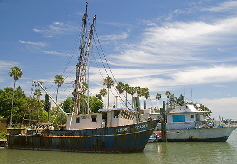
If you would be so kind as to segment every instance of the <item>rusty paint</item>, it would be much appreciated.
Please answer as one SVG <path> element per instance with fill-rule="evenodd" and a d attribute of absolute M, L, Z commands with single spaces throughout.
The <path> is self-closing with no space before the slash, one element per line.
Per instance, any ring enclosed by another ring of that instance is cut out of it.
<path fill-rule="evenodd" d="M 143 151 L 148 140 L 153 131 L 157 124 L 157 119 L 152 121 L 144 122 L 144 123 L 122 126 L 115 127 L 94 129 L 74 130 L 25 130 L 19 130 L 15 131 L 12 129 L 7 131 L 9 134 L 7 135 L 8 141 L 8 148 L 40 150 L 59 150 L 66 151 L 89 152 L 111 153 L 120 152 L 120 153 L 127 152 L 139 152 Z M 26 132 L 22 135 L 22 131 Z"/>

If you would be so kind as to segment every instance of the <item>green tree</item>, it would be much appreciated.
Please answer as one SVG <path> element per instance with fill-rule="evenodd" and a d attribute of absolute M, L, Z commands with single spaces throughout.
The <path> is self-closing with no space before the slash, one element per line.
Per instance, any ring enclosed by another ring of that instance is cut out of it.
<path fill-rule="evenodd" d="M 142 88 L 142 96 L 144 96 L 146 100 L 144 100 L 144 109 L 146 109 L 146 101 L 150 96 L 149 89 L 147 88 Z"/>
<path fill-rule="evenodd" d="M 22 124 L 28 125 L 33 124 L 34 124 L 35 120 L 38 120 L 38 114 L 37 113 L 37 118 L 35 117 L 34 116 L 35 110 L 39 108 L 38 107 L 39 103 L 37 98 L 33 97 L 29 96 L 31 97 L 27 97 L 26 111 L 25 109 L 23 118 L 25 119 L 22 120 Z"/>
<path fill-rule="evenodd" d="M 106 77 L 103 81 L 103 85 L 105 85 L 106 86 L 108 90 L 107 95 L 108 93 L 108 107 L 109 105 L 109 90 L 113 85 L 114 87 L 114 82 L 111 77 L 107 76 L 109 77 Z"/>
<path fill-rule="evenodd" d="M 87 83 L 85 82 L 83 82 L 82 85 L 82 93 L 85 94 L 89 87 Z"/>
<path fill-rule="evenodd" d="M 168 98 L 170 98 L 172 94 L 171 93 L 170 91 L 166 91 L 165 94 L 167 97 Z"/>
<path fill-rule="evenodd" d="M 42 96 L 41 90 L 39 89 L 35 89 L 35 92 L 33 94 L 37 96 L 38 101 L 40 101 L 40 97 Z"/>
<path fill-rule="evenodd" d="M 40 90 L 41 89 L 35 89 L 35 92 L 33 94 L 37 96 L 38 103 L 39 101 L 40 103 L 40 96 L 42 96 L 42 94 Z M 37 112 L 38 112 L 38 113 L 37 117 L 39 121 L 39 108 Z"/>
<path fill-rule="evenodd" d="M 159 100 L 161 99 L 162 95 L 158 93 L 156 95 L 156 99 Z"/>
<path fill-rule="evenodd" d="M 104 88 L 103 87 L 100 91 L 100 95 L 103 97 L 105 97 L 107 94 L 107 90 Z"/>
<path fill-rule="evenodd" d="M 20 67 L 15 66 L 10 69 L 13 71 L 7 73 L 11 76 L 9 77 L 13 77 L 14 81 L 14 89 L 12 93 L 12 105 L 10 119 L 10 126 L 12 126 L 12 118 L 13 112 L 14 98 L 14 92 L 17 79 L 18 81 L 19 79 L 23 74 L 22 69 L 20 69 Z"/>
<path fill-rule="evenodd" d="M 124 91 L 124 83 L 120 82 L 119 81 L 116 87 L 115 87 L 119 93 L 120 94 L 122 94 Z"/>
<path fill-rule="evenodd" d="M 135 87 L 136 89 L 137 96 L 140 97 L 142 96 L 142 88 L 139 86 Z"/>
<path fill-rule="evenodd" d="M 176 104 L 180 106 L 184 106 L 185 105 L 184 96 L 181 94 L 176 100 Z"/>
<path fill-rule="evenodd" d="M 45 94 L 44 110 L 47 112 L 48 112 L 48 122 L 50 118 L 50 112 L 51 104 L 49 100 L 49 95 L 47 94 Z"/>
<path fill-rule="evenodd" d="M 98 110 L 103 108 L 103 104 L 97 97 L 93 96 L 91 96 L 90 99 L 90 106 L 91 112 L 96 113 L 98 113 Z"/>
<path fill-rule="evenodd" d="M 71 113 L 73 110 L 74 102 L 72 97 L 67 97 L 65 101 L 63 103 L 63 108 L 66 113 Z"/>
<path fill-rule="evenodd" d="M 124 84 L 124 90 L 126 93 L 126 103 L 125 104 L 127 108 L 127 104 L 128 98 L 127 100 L 127 95 L 129 91 L 130 87 L 128 84 Z"/>
<path fill-rule="evenodd" d="M 133 99 L 134 95 L 136 92 L 136 87 L 129 87 L 128 93 L 131 94 L 132 98 L 132 108 L 133 106 Z"/>
<path fill-rule="evenodd" d="M 15 90 L 12 88 L 4 88 L 4 90 L 0 90 L 0 115 L 8 119 L 8 122 L 12 116 L 12 123 L 9 125 L 12 126 L 14 122 L 14 124 L 21 123 L 23 119 L 25 111 L 27 107 L 27 98 L 26 96 L 20 87 L 19 87 Z M 14 92 L 14 105 L 12 108 L 12 103 L 11 105 L 12 99 L 12 92 Z M 11 113 L 12 111 L 12 115 L 11 117 Z"/>
<path fill-rule="evenodd" d="M 57 84 L 57 88 L 56 101 L 57 103 L 57 98 L 59 86 L 60 88 L 61 86 L 64 82 L 64 77 L 63 79 L 62 75 L 56 75 L 54 78 L 54 83 Z"/>
<path fill-rule="evenodd" d="M 159 101 L 162 97 L 162 95 L 158 93 L 156 95 L 156 100 L 158 100 Z M 158 114 L 159 111 L 157 106 L 157 110 L 155 107 L 155 112 L 157 112 Z M 157 104 L 159 104 L 158 102 Z"/>
<path fill-rule="evenodd" d="M 96 97 L 100 100 L 102 100 L 102 95 L 100 94 L 96 94 Z M 106 92 L 106 94 L 107 94 L 107 93 Z"/>

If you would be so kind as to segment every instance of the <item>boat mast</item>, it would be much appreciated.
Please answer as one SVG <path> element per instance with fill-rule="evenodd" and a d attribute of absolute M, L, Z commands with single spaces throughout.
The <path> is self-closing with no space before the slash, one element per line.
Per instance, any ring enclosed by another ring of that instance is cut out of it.
<path fill-rule="evenodd" d="M 87 11 L 88 4 L 86 1 L 86 9 L 85 13 L 82 18 L 82 23 L 81 40 L 81 44 L 79 48 L 80 54 L 78 58 L 78 62 L 76 66 L 76 73 L 75 88 L 73 93 L 74 97 L 74 112 L 75 114 L 79 114 L 79 112 L 83 112 L 81 110 L 80 104 L 81 100 L 81 95 L 84 95 L 86 91 L 88 88 L 88 84 L 86 80 L 87 63 L 88 61 L 90 48 L 91 46 L 91 41 L 93 37 L 94 28 L 94 24 L 96 19 L 96 15 L 94 16 L 92 24 L 91 24 L 88 36 L 87 35 L 87 16 L 88 18 Z M 87 38 L 87 42 L 86 40 Z"/>

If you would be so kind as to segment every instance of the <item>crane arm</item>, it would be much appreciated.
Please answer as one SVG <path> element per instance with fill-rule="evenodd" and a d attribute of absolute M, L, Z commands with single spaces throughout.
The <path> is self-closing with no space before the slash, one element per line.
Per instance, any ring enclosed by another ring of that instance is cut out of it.
<path fill-rule="evenodd" d="M 45 92 L 47 94 L 48 94 L 51 99 L 60 110 L 62 114 L 67 115 L 66 111 L 65 113 L 64 111 L 61 107 L 61 106 L 57 104 L 57 103 L 54 99 L 47 91 L 42 85 L 42 82 L 40 81 L 33 81 L 33 83 L 37 83 Z"/>

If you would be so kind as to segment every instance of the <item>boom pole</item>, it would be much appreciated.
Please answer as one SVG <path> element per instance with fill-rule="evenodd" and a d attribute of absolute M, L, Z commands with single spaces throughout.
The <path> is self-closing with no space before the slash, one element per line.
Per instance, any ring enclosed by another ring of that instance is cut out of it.
<path fill-rule="evenodd" d="M 67 115 L 66 111 L 65 113 L 64 111 L 61 107 L 61 106 L 57 104 L 57 103 L 51 95 L 47 92 L 46 87 L 45 89 L 42 85 L 43 82 L 39 81 L 33 81 L 33 83 L 36 83 L 46 92 L 44 93 L 48 94 L 51 99 L 60 110 L 62 114 Z"/>

